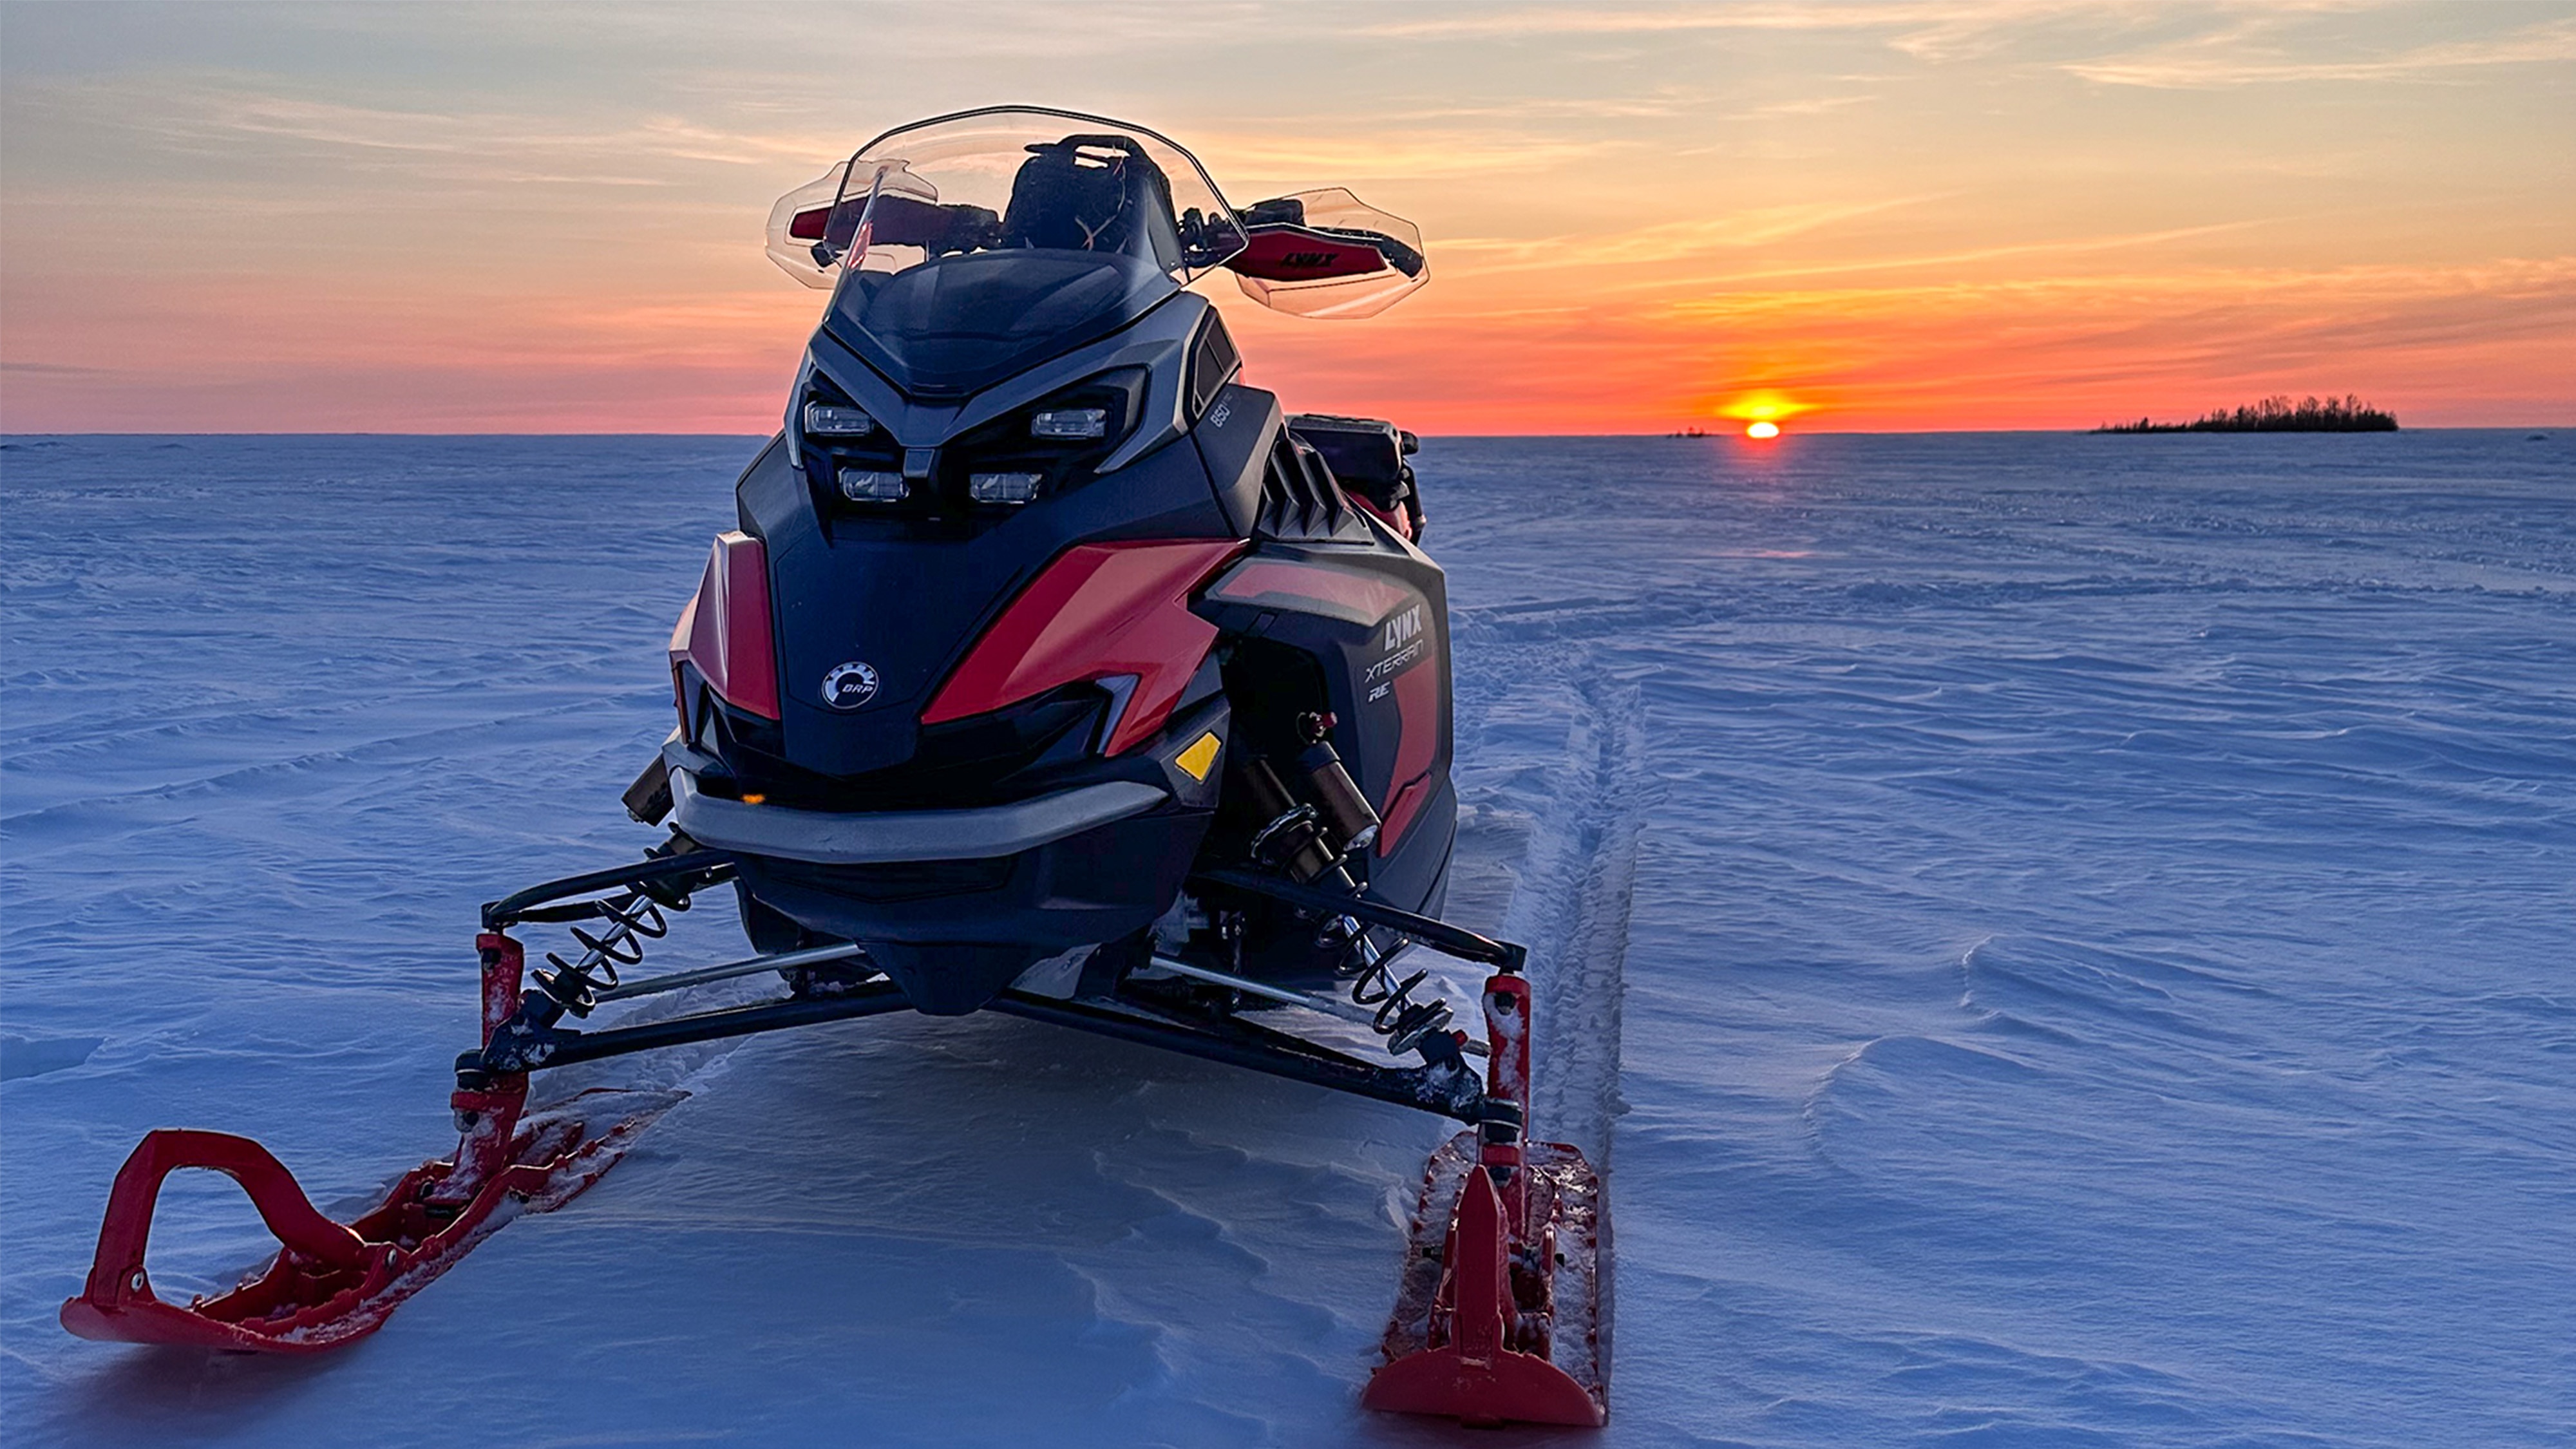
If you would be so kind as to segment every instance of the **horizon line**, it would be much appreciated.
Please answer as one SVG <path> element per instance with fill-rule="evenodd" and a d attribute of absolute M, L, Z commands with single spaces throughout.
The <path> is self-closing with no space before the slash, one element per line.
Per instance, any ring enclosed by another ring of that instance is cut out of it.
<path fill-rule="evenodd" d="M 714 431 L 468 431 L 408 432 L 363 430 L 85 431 L 15 432 L 0 430 L 0 441 L 105 438 L 247 438 L 512 439 L 687 438 L 765 440 L 783 436 L 783 432 L 741 433 Z M 2111 434 L 2103 424 L 2073 427 L 1879 429 L 1782 429 L 1777 438 L 1760 441 L 1775 443 L 1794 437 L 2041 435 L 2064 436 L 2234 436 L 2214 431 L 2170 430 L 2139 434 Z M 1517 433 L 1513 432 L 1435 433 L 1412 430 L 1418 438 L 1463 441 L 1490 439 L 1541 440 L 1624 439 L 1666 441 L 1742 438 L 1740 427 L 1690 432 Z M 2576 429 L 2576 421 L 2464 425 L 2416 425 L 2371 432 L 2375 437 L 2391 433 L 2430 433 L 2514 432 L 2535 429 Z M 2351 430 L 2319 429 L 2247 433 L 2251 436 L 2338 434 Z"/>

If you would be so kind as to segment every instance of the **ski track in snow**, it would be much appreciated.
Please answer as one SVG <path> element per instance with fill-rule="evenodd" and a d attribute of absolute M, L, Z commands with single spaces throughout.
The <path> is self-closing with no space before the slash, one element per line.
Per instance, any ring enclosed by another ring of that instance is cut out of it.
<path fill-rule="evenodd" d="M 597 1064 L 539 1078 L 541 1099 L 596 1084 L 688 1090 L 611 1175 L 563 1211 L 517 1220 L 358 1347 L 314 1363 L 135 1350 L 70 1340 L 52 1316 L 85 1267 L 109 1176 L 142 1129 L 187 1122 L 265 1139 L 326 1206 L 350 1204 L 449 1142 L 446 1061 L 473 1034 L 473 908 L 498 892 L 636 853 L 615 794 L 667 727 L 660 649 L 750 444 L 674 439 L 13 439 L 0 446 L 0 690 L 0 1429 L 12 1444 L 452 1444 L 636 1443 L 2513 1445 L 2566 1443 L 2576 1419 L 2576 1095 L 2567 948 L 2576 924 L 2576 474 L 2565 438 L 2412 433 L 2368 439 L 1798 438 L 1766 451 L 1715 440 L 1432 441 L 1422 459 L 1437 551 L 1453 572 L 1461 832 L 1449 913 L 1532 947 L 1540 1128 L 1605 1166 L 1620 1250 L 1611 1429 L 1483 1434 L 1359 1413 L 1422 1159 L 1444 1128 L 1419 1115 L 1006 1019 L 887 1018 Z M 173 1180 L 153 1250 L 157 1283 L 211 1289 L 268 1241 L 236 1191 L 200 1173 Z M 650 970 L 741 954 L 727 904 L 682 916 Z M 657 1015 L 758 993 L 742 981 L 647 1005 Z"/>
<path fill-rule="evenodd" d="M 1530 947 L 1535 990 L 1532 1113 L 1535 1135 L 1580 1147 L 1598 1169 L 1607 1173 L 1619 1098 L 1622 986 L 1644 778 L 1642 703 L 1633 683 L 1591 677 L 1571 684 L 1578 698 L 1561 787 L 1532 833 L 1502 930 L 1505 936 Z"/>

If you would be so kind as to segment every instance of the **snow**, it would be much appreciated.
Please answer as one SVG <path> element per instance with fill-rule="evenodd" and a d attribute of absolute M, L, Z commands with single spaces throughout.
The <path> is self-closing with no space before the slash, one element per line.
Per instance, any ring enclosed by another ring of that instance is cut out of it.
<path fill-rule="evenodd" d="M 689 1091 L 603 1183 L 558 1213 L 521 1217 L 352 1350 L 303 1362 L 85 1344 L 52 1322 L 85 1269 L 109 1177 L 141 1131 L 184 1123 L 259 1136 L 331 1206 L 450 1146 L 447 1062 L 475 1033 L 474 907 L 509 888 L 629 857 L 649 840 L 615 798 L 667 726 L 661 648 L 751 445 L 728 439 L 10 439 L 0 457 L 6 599 L 0 810 L 0 1417 L 11 1444 L 1666 1444 L 2563 1445 L 2576 1410 L 2576 447 L 2515 432 L 2341 437 L 1792 436 L 1761 450 L 1732 440 L 1433 441 L 1420 461 L 1457 620 L 1463 837 L 1452 915 L 1533 946 L 1541 1127 L 1605 1166 L 1618 1242 L 1612 1427 L 1601 1433 L 1467 1433 L 1356 1410 L 1394 1286 L 1402 1222 L 1438 1121 L 1005 1018 L 883 1018 L 574 1069 L 555 1083 Z M 163 1289 L 218 1287 L 266 1241 L 236 1191 L 194 1174 L 167 1193 L 152 1268 Z M 654 970 L 739 955 L 727 911 L 684 916 Z"/>

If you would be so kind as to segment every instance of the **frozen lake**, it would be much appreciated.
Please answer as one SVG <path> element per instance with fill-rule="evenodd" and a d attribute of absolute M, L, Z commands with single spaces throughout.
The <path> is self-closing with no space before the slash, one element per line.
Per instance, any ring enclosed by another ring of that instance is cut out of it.
<path fill-rule="evenodd" d="M 1420 468 L 1457 619 L 1463 833 L 1453 915 L 1530 941 L 1541 986 L 1541 1127 L 1606 1157 L 1618 1244 L 1613 1420 L 1607 1433 L 1469 1435 L 1356 1410 L 1394 1285 L 1401 1213 L 1440 1124 L 1390 1109 L 998 1018 L 858 1022 L 596 1070 L 695 1094 L 567 1211 L 515 1223 L 354 1350 L 308 1363 L 88 1345 L 60 1333 L 116 1164 L 150 1126 L 213 1126 L 263 1138 L 327 1206 L 447 1147 L 448 1061 L 472 1040 L 475 906 L 533 880 L 627 859 L 653 840 L 615 800 L 669 723 L 662 647 L 753 444 L 733 439 L 9 439 L 0 455 L 0 1421 L 11 1444 L 960 1444 L 2563 1445 L 2576 1435 L 2576 431 L 2339 436 L 1813 436 L 1782 440 L 1432 440 Z M 163 1289 L 223 1282 L 266 1242 L 244 1205 L 205 1179 L 170 1192 L 152 1266 Z M 700 909 L 656 961 L 733 954 L 731 919 Z"/>

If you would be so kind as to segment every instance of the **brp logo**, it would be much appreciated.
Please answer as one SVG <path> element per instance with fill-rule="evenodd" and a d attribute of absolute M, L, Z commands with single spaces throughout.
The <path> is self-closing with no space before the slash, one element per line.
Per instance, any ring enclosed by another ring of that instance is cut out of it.
<path fill-rule="evenodd" d="M 825 676 L 820 690 L 825 705 L 837 710 L 856 710 L 871 700 L 878 690 L 880 682 L 878 672 L 864 661 L 851 661 L 835 666 Z"/>

